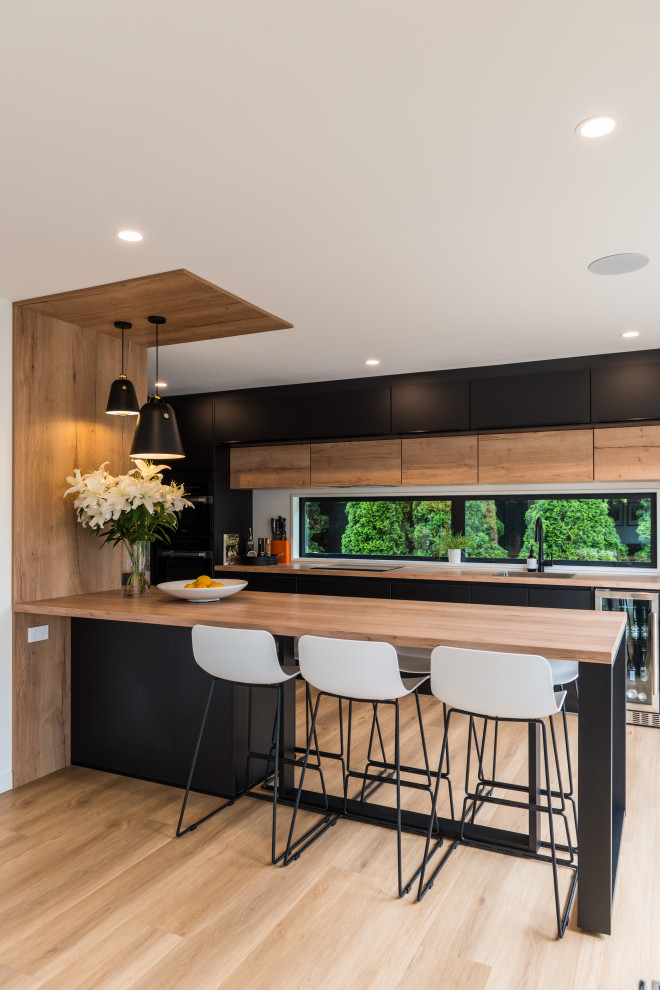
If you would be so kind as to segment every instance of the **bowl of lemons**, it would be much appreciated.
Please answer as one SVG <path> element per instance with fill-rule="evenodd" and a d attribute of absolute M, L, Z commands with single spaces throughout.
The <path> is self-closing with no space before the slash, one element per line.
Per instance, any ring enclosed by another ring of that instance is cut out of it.
<path fill-rule="evenodd" d="M 206 575 L 202 575 L 196 579 L 172 581 L 158 584 L 158 588 L 173 597 L 197 602 L 213 602 L 237 593 L 247 586 L 247 581 L 235 579 L 225 579 L 218 581 Z"/>

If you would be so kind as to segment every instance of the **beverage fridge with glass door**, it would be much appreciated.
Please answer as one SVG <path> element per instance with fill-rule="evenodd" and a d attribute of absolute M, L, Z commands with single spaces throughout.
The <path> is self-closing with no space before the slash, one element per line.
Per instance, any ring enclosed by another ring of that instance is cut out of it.
<path fill-rule="evenodd" d="M 626 691 L 627 719 L 628 723 L 660 728 L 660 700 L 658 654 L 658 630 L 660 594 L 651 592 L 599 589 L 595 593 L 595 606 L 597 610 L 612 611 L 625 614 L 627 630 Z"/>

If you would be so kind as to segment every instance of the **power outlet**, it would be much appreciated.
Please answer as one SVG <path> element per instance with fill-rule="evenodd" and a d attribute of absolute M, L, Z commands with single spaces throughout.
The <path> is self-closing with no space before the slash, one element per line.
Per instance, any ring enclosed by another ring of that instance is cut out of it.
<path fill-rule="evenodd" d="M 47 640 L 49 636 L 49 625 L 44 625 L 33 627 L 28 627 L 28 643 L 33 643 Z"/>

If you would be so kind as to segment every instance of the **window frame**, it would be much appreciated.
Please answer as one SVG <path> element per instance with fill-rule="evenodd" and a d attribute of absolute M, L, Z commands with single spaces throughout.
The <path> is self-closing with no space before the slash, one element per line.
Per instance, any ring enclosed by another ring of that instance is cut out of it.
<path fill-rule="evenodd" d="M 475 493 L 420 495 L 332 495 L 300 496 L 298 500 L 298 558 L 304 560 L 360 560 L 416 562 L 444 562 L 447 558 L 401 555 L 316 553 L 305 551 L 305 507 L 308 502 L 332 501 L 337 502 L 357 501 L 366 502 L 380 502 L 443 501 L 451 503 L 451 531 L 465 534 L 466 502 L 471 501 L 534 501 L 555 499 L 562 500 L 622 499 L 637 500 L 649 498 L 651 502 L 651 537 L 650 541 L 651 561 L 579 561 L 553 558 L 553 564 L 574 568 L 649 569 L 657 569 L 657 494 L 654 490 L 629 493 L 610 493 L 606 492 L 588 493 L 503 493 L 491 494 Z M 479 557 L 468 557 L 465 562 L 479 564 L 524 564 L 524 558 Z"/>

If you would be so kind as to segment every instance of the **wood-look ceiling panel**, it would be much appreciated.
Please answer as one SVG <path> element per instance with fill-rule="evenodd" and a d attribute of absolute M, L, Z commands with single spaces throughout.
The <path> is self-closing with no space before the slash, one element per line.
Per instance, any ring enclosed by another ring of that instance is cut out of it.
<path fill-rule="evenodd" d="M 291 328 L 291 324 L 181 268 L 173 271 L 22 301 L 18 305 L 57 319 L 116 337 L 122 333 L 113 326 L 115 321 L 125 320 L 134 324 L 126 339 L 149 347 L 155 343 L 155 329 L 147 320 L 148 315 L 163 315 L 168 322 L 159 329 L 159 343 L 163 345 L 226 337 Z"/>

